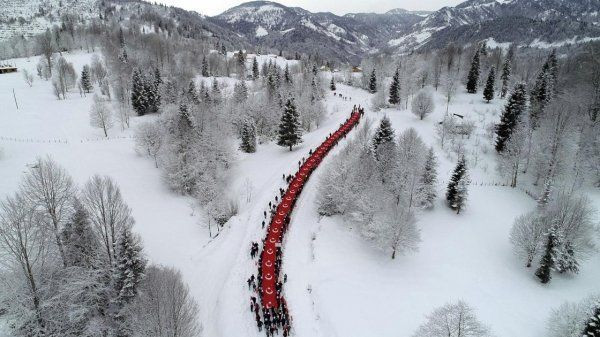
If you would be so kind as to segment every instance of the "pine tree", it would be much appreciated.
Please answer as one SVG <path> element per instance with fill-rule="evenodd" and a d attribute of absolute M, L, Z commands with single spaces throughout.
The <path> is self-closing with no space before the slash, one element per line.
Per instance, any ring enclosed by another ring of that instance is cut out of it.
<path fill-rule="evenodd" d="M 124 34 L 122 28 L 122 27 L 119 28 L 118 39 L 120 48 L 124 48 L 125 46 Z"/>
<path fill-rule="evenodd" d="M 148 99 L 144 82 L 144 78 L 139 69 L 134 68 L 132 75 L 132 79 L 131 102 L 133 108 L 136 112 L 139 117 L 147 113 L 148 103 Z"/>
<path fill-rule="evenodd" d="M 241 103 L 245 102 L 248 97 L 248 90 L 244 80 L 242 80 L 235 84 L 234 87 L 233 97 L 236 103 Z"/>
<path fill-rule="evenodd" d="M 548 75 L 550 83 L 550 93 L 554 93 L 556 89 L 556 83 L 558 79 L 558 62 L 555 49 L 553 49 L 546 61 L 544 67 Z"/>
<path fill-rule="evenodd" d="M 391 125 L 391 123 L 388 117 L 384 116 L 381 120 L 380 124 L 377 129 L 374 136 L 372 144 L 373 152 L 375 152 L 380 145 L 385 143 L 394 141 L 395 133 Z"/>
<path fill-rule="evenodd" d="M 241 142 L 240 149 L 244 152 L 248 153 L 252 153 L 256 152 L 256 132 L 254 124 L 250 119 L 246 119 L 242 125 L 241 136 Z"/>
<path fill-rule="evenodd" d="M 579 264 L 575 256 L 574 247 L 570 241 L 562 242 L 562 239 L 557 241 L 554 251 L 553 250 L 554 270 L 560 273 L 570 273 L 577 274 L 579 271 Z"/>
<path fill-rule="evenodd" d="M 71 267 L 78 267 L 90 269 L 99 267 L 98 265 L 99 261 L 98 256 L 99 249 L 98 240 L 95 235 L 91 226 L 88 214 L 81 203 L 76 199 L 73 206 L 74 212 L 64 226 L 61 233 L 61 240 L 63 243 L 65 254 L 66 264 Z"/>
<path fill-rule="evenodd" d="M 437 195 L 436 189 L 437 175 L 437 159 L 435 155 L 432 147 L 430 147 L 427 156 L 423 170 L 423 173 L 420 179 L 420 184 L 418 194 L 421 198 L 421 206 L 425 208 L 429 208 L 433 207 L 433 203 Z"/>
<path fill-rule="evenodd" d="M 332 75 L 330 83 L 330 90 L 332 91 L 336 91 L 337 89 L 336 85 L 335 78 L 332 73 Z"/>
<path fill-rule="evenodd" d="M 290 74 L 288 65 L 286 64 L 284 72 L 284 81 L 287 85 L 291 85 L 293 84 L 293 80 L 291 74 Z"/>
<path fill-rule="evenodd" d="M 511 73 L 511 61 L 509 57 L 507 56 L 504 62 L 501 77 L 502 82 L 501 93 L 501 98 L 505 98 L 508 91 L 508 87 L 510 79 Z"/>
<path fill-rule="evenodd" d="M 239 76 L 241 79 L 245 79 L 246 68 L 245 64 L 246 60 L 246 57 L 243 51 L 241 50 L 239 50 L 237 54 L 237 62 L 238 68 L 240 73 Z"/>
<path fill-rule="evenodd" d="M 279 125 L 278 140 L 277 144 L 284 147 L 289 147 L 290 151 L 292 151 L 292 146 L 302 143 L 302 132 L 299 120 L 299 115 L 293 102 L 292 99 L 288 99 L 285 105 L 283 115 L 282 113 L 281 121 Z"/>
<path fill-rule="evenodd" d="M 489 73 L 483 93 L 483 96 L 485 100 L 486 100 L 488 104 L 494 97 L 495 72 L 495 67 L 492 66 Z"/>
<path fill-rule="evenodd" d="M 144 75 L 143 80 L 144 91 L 146 94 L 146 113 L 152 113 L 158 111 L 158 105 L 157 101 L 158 97 L 158 90 L 154 83 L 155 83 L 153 79 L 145 76 Z"/>
<path fill-rule="evenodd" d="M 368 87 L 368 92 L 371 93 L 376 93 L 377 91 L 377 82 L 376 73 L 375 69 L 373 69 L 370 76 Z"/>
<path fill-rule="evenodd" d="M 193 80 L 192 79 L 189 83 L 187 93 L 186 93 L 188 100 L 189 100 L 195 104 L 199 104 L 200 102 L 200 100 L 196 88 L 195 84 Z"/>
<path fill-rule="evenodd" d="M 544 284 L 549 282 L 552 278 L 551 271 L 554 266 L 554 260 L 552 254 L 554 250 L 555 242 L 556 239 L 555 234 L 555 228 L 552 228 L 547 236 L 547 240 L 545 248 L 545 252 L 540 262 L 540 265 L 535 274 L 540 280 Z"/>
<path fill-rule="evenodd" d="M 266 82 L 267 96 L 271 102 L 274 98 L 277 91 L 277 83 L 276 78 L 272 71 L 268 71 L 268 73 L 266 78 Z"/>
<path fill-rule="evenodd" d="M 113 285 L 116 296 L 114 302 L 120 309 L 126 304 L 131 302 L 137 294 L 139 284 L 142 280 L 146 265 L 146 261 L 142 254 L 142 247 L 139 239 L 131 233 L 130 229 L 126 227 L 120 232 L 117 243 L 116 252 L 116 264 L 113 275 Z"/>
<path fill-rule="evenodd" d="M 456 210 L 458 215 L 464 207 L 466 200 L 468 191 L 468 187 L 469 179 L 467 170 L 466 163 L 464 156 L 461 156 L 454 170 L 450 181 L 447 187 L 446 198 L 447 203 L 450 208 Z"/>
<path fill-rule="evenodd" d="M 253 61 L 252 70 L 252 75 L 254 80 L 256 80 L 258 79 L 260 74 L 259 71 L 259 67 L 257 59 L 257 57 L 254 57 Z"/>
<path fill-rule="evenodd" d="M 210 76 L 208 63 L 206 59 L 206 56 L 203 56 L 201 72 L 201 75 L 204 77 L 208 77 Z"/>
<path fill-rule="evenodd" d="M 401 103 L 400 92 L 400 78 L 399 69 L 396 69 L 396 70 L 392 79 L 392 82 L 390 86 L 389 94 L 389 98 L 388 102 L 392 105 L 398 105 Z"/>
<path fill-rule="evenodd" d="M 582 337 L 600 337 L 600 303 L 597 303 L 593 312 L 592 316 L 587 321 L 583 332 Z"/>
<path fill-rule="evenodd" d="M 496 151 L 500 153 L 504 151 L 504 148 L 519 120 L 526 107 L 526 102 L 525 85 L 519 82 L 515 87 L 509 99 L 501 118 L 500 122 L 496 128 L 497 139 L 496 140 Z"/>
<path fill-rule="evenodd" d="M 478 49 L 475 53 L 473 57 L 470 69 L 468 75 L 467 80 L 467 84 L 466 86 L 467 92 L 473 94 L 477 92 L 477 87 L 479 79 L 480 71 L 480 50 Z"/>
<path fill-rule="evenodd" d="M 211 91 L 210 98 L 212 103 L 214 104 L 218 104 L 222 101 L 222 96 L 221 91 L 219 87 L 219 84 L 216 78 L 213 78 Z"/>
<path fill-rule="evenodd" d="M 162 76 L 158 67 L 154 67 L 154 79 L 153 83 L 154 97 L 153 108 L 153 112 L 158 112 L 162 100 L 160 88 L 161 84 L 163 83 Z"/>
<path fill-rule="evenodd" d="M 84 65 L 81 74 L 81 84 L 82 88 L 86 93 L 90 93 L 90 92 L 93 88 L 93 87 L 90 76 L 90 70 L 88 65 Z"/>

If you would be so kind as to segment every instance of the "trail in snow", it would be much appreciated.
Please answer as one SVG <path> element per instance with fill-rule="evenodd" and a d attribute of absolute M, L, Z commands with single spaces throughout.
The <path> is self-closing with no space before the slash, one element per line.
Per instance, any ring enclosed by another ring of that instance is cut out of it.
<path fill-rule="evenodd" d="M 280 269 L 282 250 L 282 240 L 288 224 L 297 199 L 302 191 L 304 185 L 323 159 L 341 138 L 345 137 L 359 122 L 362 113 L 355 109 L 347 120 L 317 148 L 301 166 L 294 176 L 285 193 L 282 193 L 281 201 L 274 211 L 268 228 L 266 237 L 263 242 L 263 249 L 260 257 L 258 271 L 259 289 L 263 310 L 263 320 L 265 324 L 265 330 L 272 332 L 277 330 L 276 323 L 284 330 L 284 335 L 289 334 L 290 322 L 286 303 L 281 294 L 283 285 L 280 273 Z M 255 305 L 256 312 L 259 306 Z"/>

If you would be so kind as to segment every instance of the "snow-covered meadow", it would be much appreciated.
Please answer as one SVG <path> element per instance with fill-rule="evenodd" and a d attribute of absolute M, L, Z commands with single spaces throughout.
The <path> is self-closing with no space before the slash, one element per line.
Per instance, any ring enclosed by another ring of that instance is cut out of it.
<path fill-rule="evenodd" d="M 478 159 L 470 173 L 472 182 L 465 211 L 458 215 L 446 208 L 440 196 L 432 211 L 424 211 L 417 217 L 422 239 L 419 252 L 392 259 L 365 242 L 343 224 L 340 217 L 318 218 L 315 204 L 316 188 L 322 168 L 316 171 L 300 198 L 286 237 L 283 271 L 290 276 L 284 291 L 294 320 L 294 335 L 299 336 L 410 336 L 433 309 L 449 301 L 463 299 L 474 307 L 480 319 L 490 326 L 496 336 L 542 337 L 551 310 L 566 300 L 579 301 L 588 294 L 600 291 L 600 270 L 592 268 L 600 264 L 600 257 L 595 255 L 583 264 L 578 275 L 567 278 L 558 277 L 549 285 L 542 286 L 513 254 L 508 237 L 514 218 L 534 208 L 536 203 L 521 189 L 493 185 L 504 181 L 496 174 L 494 153 L 486 128 L 498 119 L 504 101 L 497 99 L 487 105 L 479 95 L 467 95 L 461 89 L 449 107 L 450 113 L 460 114 L 476 123 L 475 134 L 465 144 L 467 152 Z M 438 191 L 441 197 L 457 157 L 442 150 L 436 138 L 435 127 L 447 110 L 442 92 L 435 94 L 436 110 L 421 121 L 408 110 L 385 109 L 375 113 L 369 108 L 372 96 L 363 90 L 338 84 L 338 92 L 353 99 L 347 102 L 326 92 L 327 115 L 318 129 L 304 135 L 302 144 L 291 152 L 272 143 L 259 145 L 255 154 L 238 154 L 225 194 L 239 198 L 239 214 L 230 220 L 216 238 L 210 238 L 204 212 L 193 200 L 170 191 L 151 160 L 135 152 L 133 131 L 140 122 L 153 116 L 133 117 L 131 129 L 122 130 L 115 124 L 106 140 L 101 130 L 90 126 L 89 118 L 92 96 L 83 97 L 72 91 L 66 100 L 57 100 L 52 93 L 51 84 L 38 78 L 29 88 L 20 72 L 0 75 L 0 147 L 0 198 L 16 191 L 23 172 L 39 156 L 51 156 L 70 173 L 79 185 L 95 174 L 108 175 L 117 181 L 136 221 L 134 230 L 141 235 L 148 258 L 153 262 L 176 267 L 181 271 L 200 307 L 200 316 L 205 336 L 259 336 L 248 307 L 250 295 L 245 280 L 257 268 L 248 254 L 250 242 L 263 238 L 262 213 L 284 182 L 280 175 L 291 173 L 301 160 L 348 116 L 354 104 L 367 106 L 366 117 L 377 121 L 387 114 L 397 134 L 410 127 L 415 128 L 427 144 L 433 146 L 440 162 Z M 91 59 L 91 54 L 63 54 L 78 73 Z M 14 59 L 15 66 L 34 73 L 37 59 Z M 600 195 L 597 190 L 588 193 L 596 208 L 600 208 Z M 219 78 L 231 88 L 234 80 Z M 13 88 L 19 107 L 14 106 Z M 346 143 L 342 141 L 332 155 Z"/>

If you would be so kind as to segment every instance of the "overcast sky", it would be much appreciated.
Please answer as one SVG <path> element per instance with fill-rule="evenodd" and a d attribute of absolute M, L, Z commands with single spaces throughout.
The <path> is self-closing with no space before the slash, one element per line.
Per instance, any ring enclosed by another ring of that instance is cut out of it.
<path fill-rule="evenodd" d="M 436 10 L 444 6 L 453 6 L 465 0 L 280 0 L 276 2 L 289 6 L 301 7 L 312 12 L 317 12 L 328 11 L 340 15 L 356 12 L 371 12 L 382 13 L 395 8 L 402 8 L 410 10 Z M 202 14 L 211 16 L 219 14 L 228 9 L 248 1 L 234 0 L 158 0 L 158 2 L 183 8 L 189 10 L 194 10 Z"/>

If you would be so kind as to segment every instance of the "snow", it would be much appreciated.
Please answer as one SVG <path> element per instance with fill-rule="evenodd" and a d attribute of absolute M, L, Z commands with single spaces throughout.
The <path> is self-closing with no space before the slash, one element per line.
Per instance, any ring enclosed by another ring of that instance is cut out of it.
<path fill-rule="evenodd" d="M 142 236 L 146 254 L 151 262 L 175 267 L 181 270 L 195 297 L 198 298 L 198 290 L 204 279 L 203 272 L 195 267 L 195 260 L 199 258 L 202 247 L 208 242 L 208 230 L 201 213 L 196 210 L 192 199 L 173 194 L 162 181 L 160 171 L 156 169 L 151 161 L 135 153 L 132 135 L 134 127 L 122 133 L 117 125 L 109 131 L 109 139 L 104 138 L 101 131 L 89 126 L 89 110 L 92 103 L 92 95 L 80 99 L 79 94 L 72 91 L 66 100 L 59 101 L 53 96 L 50 83 L 36 78 L 32 88 L 27 87 L 20 72 L 0 75 L 0 100 L 7 103 L 0 110 L 0 145 L 3 153 L 0 162 L 0 199 L 17 190 L 20 179 L 28 164 L 32 163 L 36 157 L 50 155 L 71 174 L 76 184 L 83 185 L 93 174 L 108 175 L 115 179 L 120 187 L 124 198 L 131 208 L 136 222 L 134 230 Z M 91 62 L 91 54 L 62 54 L 73 65 L 79 74 L 83 65 Z M 18 59 L 14 61 L 20 69 L 24 68 L 34 73 L 37 59 Z M 19 103 L 19 111 L 14 107 L 12 94 L 13 87 Z M 132 125 L 136 125 L 148 117 L 132 117 Z"/>
<path fill-rule="evenodd" d="M 556 276 L 549 285 L 543 287 L 512 253 L 507 237 L 515 217 L 532 209 L 535 203 L 520 189 L 485 185 L 501 181 L 495 172 L 495 157 L 483 127 L 498 118 L 504 100 L 497 99 L 486 105 L 480 96 L 459 92 L 450 107 L 450 113 L 460 113 L 477 124 L 477 133 L 466 142 L 470 153 L 478 153 L 478 160 L 470 172 L 473 182 L 465 211 L 458 215 L 449 211 L 439 198 L 434 210 L 425 212 L 417 218 L 423 239 L 419 252 L 392 259 L 372 247 L 345 225 L 340 217 L 318 218 L 315 208 L 316 185 L 324 167 L 317 169 L 299 198 L 285 242 L 283 271 L 289 275 L 284 291 L 294 322 L 294 336 L 380 336 L 410 336 L 433 308 L 461 298 L 475 308 L 477 315 L 499 337 L 542 337 L 550 311 L 566 300 L 577 301 L 598 290 L 600 258 L 597 254 L 581 266 L 581 273 L 569 278 Z M 88 114 L 92 99 L 71 91 L 67 100 L 59 101 L 53 96 L 50 83 L 39 79 L 29 88 L 18 73 L 0 75 L 0 100 L 5 103 L 0 110 L 0 145 L 3 153 L 0 162 L 0 183 L 0 198 L 17 190 L 23 172 L 37 156 L 50 155 L 68 170 L 78 184 L 82 184 L 93 174 L 108 174 L 117 181 L 136 221 L 134 230 L 141 235 L 149 261 L 179 268 L 199 304 L 204 336 L 260 336 L 248 307 L 250 294 L 244 280 L 257 269 L 248 254 L 251 240 L 259 242 L 265 232 L 261 229 L 262 212 L 283 185 L 281 174 L 292 172 L 298 161 L 317 145 L 347 117 L 355 103 L 369 107 L 372 96 L 362 90 L 338 84 L 338 92 L 353 99 L 345 102 L 327 91 L 327 115 L 318 129 L 304 135 L 304 143 L 291 152 L 272 143 L 259 145 L 256 154 L 241 154 L 231 169 L 232 178 L 225 192 L 239 199 L 239 214 L 230 220 L 216 238 L 210 238 L 203 210 L 196 207 L 191 198 L 176 195 L 169 191 L 151 160 L 136 154 L 133 147 L 132 129 L 121 131 L 118 126 L 109 131 L 110 139 L 105 139 L 100 131 L 89 126 Z M 445 154 L 435 140 L 434 126 L 445 113 L 444 97 L 435 93 L 437 109 L 422 122 L 407 110 L 387 109 L 376 113 L 367 108 L 366 117 L 376 121 L 387 114 L 397 133 L 414 126 L 426 143 L 433 145 L 440 162 L 439 192 L 441 196 L 456 158 Z M 78 72 L 91 60 L 91 54 L 64 54 Z M 282 66 L 298 62 L 271 55 L 252 55 L 247 60 L 258 57 L 259 64 L 270 59 Z M 15 65 L 34 72 L 37 59 L 17 59 Z M 597 190 L 588 192 L 596 208 L 600 208 L 600 194 Z M 323 166 L 347 143 L 343 140 L 324 161 Z M 217 78 L 219 82 L 231 89 L 236 79 Z M 131 118 L 134 126 L 153 116 Z M 13 87 L 20 105 L 18 111 L 13 104 Z"/>
<path fill-rule="evenodd" d="M 499 48 L 503 50 L 508 50 L 510 47 L 511 43 L 509 42 L 498 42 L 493 38 L 491 37 L 484 41 L 486 41 L 488 47 L 491 48 Z"/>
<path fill-rule="evenodd" d="M 262 37 L 268 35 L 268 31 L 264 28 L 262 26 L 258 26 L 256 29 L 256 37 Z"/>
<path fill-rule="evenodd" d="M 566 45 L 570 45 L 590 42 L 595 41 L 599 41 L 600 37 L 583 37 L 579 38 L 578 36 L 574 36 L 573 38 L 564 40 L 562 41 L 558 41 L 550 43 L 551 42 L 541 41 L 538 37 L 527 46 L 531 47 L 545 49 L 556 48 L 561 47 Z"/>

